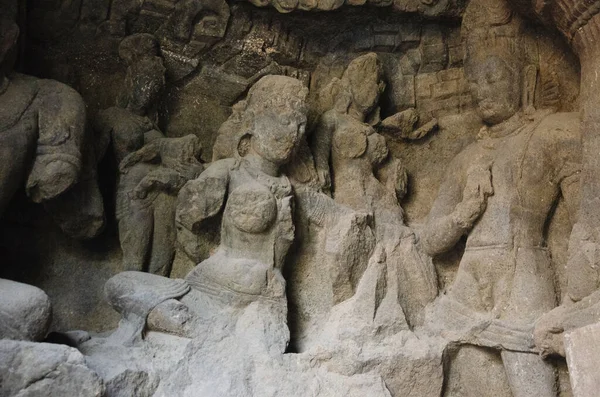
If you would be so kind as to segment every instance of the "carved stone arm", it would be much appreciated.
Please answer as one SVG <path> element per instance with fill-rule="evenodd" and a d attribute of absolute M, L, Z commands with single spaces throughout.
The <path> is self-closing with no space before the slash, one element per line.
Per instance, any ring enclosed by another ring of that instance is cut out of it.
<path fill-rule="evenodd" d="M 331 188 L 330 165 L 330 157 L 333 133 L 335 128 L 335 121 L 333 118 L 333 111 L 329 111 L 323 115 L 314 133 L 311 148 L 314 154 L 315 165 L 320 182 L 323 186 L 323 190 L 327 192 Z"/>
<path fill-rule="evenodd" d="M 140 149 L 126 156 L 121 162 L 119 166 L 120 173 L 127 173 L 129 168 L 138 163 L 145 162 L 150 162 L 159 159 L 160 155 L 160 146 L 155 142 L 146 145 Z"/>
<path fill-rule="evenodd" d="M 185 184 L 178 194 L 176 216 L 176 223 L 193 232 L 197 233 L 202 221 L 219 213 L 224 205 L 229 183 L 229 173 L 231 169 L 235 164 L 235 159 L 225 159 L 213 163 L 196 179 L 190 181 Z"/>
<path fill-rule="evenodd" d="M 481 166 L 477 165 L 468 169 L 466 185 L 460 196 L 460 179 L 451 174 L 441 186 L 440 193 L 429 216 L 427 224 L 422 233 L 422 242 L 424 250 L 430 255 L 436 255 L 450 250 L 458 241 L 464 235 L 471 229 L 478 218 L 482 215 L 485 210 L 488 196 L 493 194 L 490 165 Z M 446 212 L 454 205 L 450 213 Z"/>
<path fill-rule="evenodd" d="M 178 171 L 162 167 L 148 173 L 139 183 L 134 190 L 134 196 L 137 198 L 144 198 L 152 191 L 162 191 L 170 193 L 177 193 L 188 180 L 180 173 Z"/>

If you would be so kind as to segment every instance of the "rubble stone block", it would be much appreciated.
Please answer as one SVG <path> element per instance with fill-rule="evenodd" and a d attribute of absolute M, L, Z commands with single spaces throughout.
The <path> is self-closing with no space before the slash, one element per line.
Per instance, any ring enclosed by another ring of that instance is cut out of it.
<path fill-rule="evenodd" d="M 564 335 L 565 351 L 571 382 L 574 397 L 597 397 L 600 390 L 600 374 L 597 369 L 600 368 L 600 323 L 596 323 L 575 330 Z"/>
<path fill-rule="evenodd" d="M 435 99 L 445 99 L 451 97 L 459 92 L 459 85 L 457 80 L 451 80 L 449 81 L 443 81 L 435 84 L 431 86 L 432 96 Z"/>

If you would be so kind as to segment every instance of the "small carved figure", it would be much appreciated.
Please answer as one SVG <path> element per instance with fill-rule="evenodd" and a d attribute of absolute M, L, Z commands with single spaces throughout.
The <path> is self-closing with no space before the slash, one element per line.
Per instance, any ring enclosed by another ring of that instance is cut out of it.
<path fill-rule="evenodd" d="M 376 54 L 370 53 L 352 60 L 341 80 L 336 79 L 322 91 L 332 94 L 334 108 L 324 113 L 315 132 L 314 149 L 318 173 L 325 185 L 329 184 L 331 161 L 333 196 L 335 201 L 354 210 L 373 214 L 374 229 L 377 242 L 384 244 L 390 273 L 397 281 L 399 299 L 410 324 L 414 325 L 422 323 L 423 308 L 437 296 L 437 281 L 432 262 L 426 255 L 421 255 L 416 248 L 416 240 L 413 231 L 404 225 L 403 211 L 398 202 L 405 194 L 407 178 L 406 173 L 399 161 L 390 157 L 384 137 L 379 134 L 365 121 L 376 108 L 385 85 L 382 79 L 383 71 Z M 383 182 L 376 177 L 376 173 L 386 177 Z"/>
<path fill-rule="evenodd" d="M 123 253 L 123 262 L 126 270 L 142 270 L 169 277 L 175 250 L 176 233 L 175 222 L 175 208 L 177 195 L 181 187 L 188 181 L 196 178 L 203 171 L 203 166 L 198 160 L 202 148 L 198 139 L 194 134 L 179 138 L 159 138 L 147 144 L 139 150 L 128 155 L 120 164 L 119 186 L 117 192 L 117 204 L 116 215 L 118 220 L 119 236 Z"/>
<path fill-rule="evenodd" d="M 535 110 L 534 97 L 538 70 L 526 44 L 522 22 L 504 2 L 473 1 L 469 5 L 463 23 L 467 52 L 465 71 L 478 112 L 485 124 L 475 142 L 460 153 L 449 166 L 423 233 L 423 246 L 432 256 L 448 251 L 466 234 L 466 247 L 455 280 L 448 293 L 437 302 L 429 325 L 447 334 L 454 342 L 491 347 L 499 349 L 513 396 L 555 396 L 555 377 L 552 366 L 534 354 L 531 331 L 535 320 L 555 306 L 554 275 L 544 236 L 544 228 L 556 200 L 562 194 L 574 219 L 578 202 L 578 181 L 580 169 L 580 156 L 578 118 L 574 113 L 554 113 L 550 110 Z M 481 384 L 468 385 L 468 390 L 483 391 L 497 396 L 484 377 L 479 377 Z M 478 355 L 492 353 L 485 350 L 467 349 L 460 355 L 467 360 L 477 360 Z"/>
<path fill-rule="evenodd" d="M 170 273 L 175 247 L 175 203 L 178 191 L 187 181 L 198 176 L 203 169 L 198 160 L 202 148 L 197 138 L 192 135 L 180 138 L 165 138 L 150 119 L 157 98 L 165 84 L 163 63 L 158 54 L 158 44 L 154 36 L 147 34 L 136 34 L 123 39 L 119 47 L 119 54 L 128 64 L 125 89 L 117 101 L 118 105 L 100 112 L 96 128 L 111 142 L 115 159 L 119 167 L 119 172 L 116 202 L 116 214 L 125 270 L 142 270 L 166 276 Z"/>

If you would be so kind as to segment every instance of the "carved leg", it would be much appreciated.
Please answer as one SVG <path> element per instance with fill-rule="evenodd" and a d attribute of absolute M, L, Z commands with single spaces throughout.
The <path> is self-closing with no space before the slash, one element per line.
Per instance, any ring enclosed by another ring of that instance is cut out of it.
<path fill-rule="evenodd" d="M 152 244 L 152 252 L 148 272 L 168 277 L 171 271 L 173 261 L 175 252 L 174 248 L 176 239 L 175 218 L 176 197 L 170 196 L 165 194 L 161 194 L 154 200 L 154 230 Z"/>
<path fill-rule="evenodd" d="M 125 214 L 119 221 L 118 227 L 119 233 L 119 237 L 123 253 L 123 262 L 125 270 L 135 270 L 140 271 L 144 270 L 144 265 L 149 254 L 153 230 L 153 213 L 151 207 L 145 208 L 140 208 L 132 203 L 129 213 Z"/>
<path fill-rule="evenodd" d="M 556 397 L 557 393 L 556 386 L 556 377 L 555 370 L 552 365 L 545 361 L 537 354 L 503 351 L 501 354 L 510 386 L 514 397 Z"/>
<path fill-rule="evenodd" d="M 446 373 L 445 390 L 443 395 L 446 397 L 512 397 L 504 369 L 500 358 L 498 352 L 490 349 L 469 345 L 465 345 L 450 353 L 450 364 Z"/>

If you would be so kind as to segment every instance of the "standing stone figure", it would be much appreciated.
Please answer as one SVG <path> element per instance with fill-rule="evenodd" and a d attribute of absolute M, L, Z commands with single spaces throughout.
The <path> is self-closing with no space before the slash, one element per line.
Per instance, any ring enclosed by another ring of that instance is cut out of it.
<path fill-rule="evenodd" d="M 556 305 L 557 298 L 554 287 L 554 274 L 543 231 L 554 204 L 561 194 L 565 199 L 573 221 L 578 203 L 578 181 L 580 169 L 580 142 L 577 114 L 534 109 L 534 98 L 538 70 L 527 42 L 522 22 L 505 3 L 482 0 L 470 2 L 462 24 L 466 47 L 465 73 L 480 116 L 486 125 L 480 132 L 477 141 L 462 151 L 450 164 L 422 236 L 424 248 L 433 256 L 450 250 L 466 234 L 466 246 L 455 280 L 448 293 L 437 302 L 428 323 L 455 343 L 498 348 L 513 396 L 556 396 L 554 368 L 532 352 L 532 328 L 536 319 Z M 484 368 L 484 362 L 493 363 L 494 350 L 469 347 L 462 348 L 457 357 L 464 359 L 452 362 L 448 384 L 450 395 L 503 396 L 503 390 L 494 390 L 499 380 L 486 376 L 471 376 L 463 365 Z M 460 383 L 469 378 L 469 385 Z"/>
<path fill-rule="evenodd" d="M 147 144 L 141 149 L 127 156 L 120 164 L 119 184 L 117 192 L 117 215 L 120 241 L 123 252 L 123 262 L 127 270 L 142 270 L 169 277 L 175 252 L 176 235 L 175 220 L 176 199 L 180 188 L 188 181 L 197 178 L 205 167 L 198 161 L 202 147 L 196 135 L 188 135 L 180 138 L 159 138 Z"/>
<path fill-rule="evenodd" d="M 404 224 L 403 211 L 398 201 L 405 195 L 407 177 L 404 169 L 398 160 L 390 158 L 389 151 L 384 137 L 376 132 L 365 120 L 377 107 L 380 95 L 385 85 L 382 80 L 383 70 L 375 52 L 353 59 L 340 80 L 336 79 L 322 92 L 331 92 L 334 108 L 324 113 L 315 132 L 314 149 L 318 173 L 326 185 L 331 178 L 333 195 L 335 202 L 361 212 L 372 214 L 376 241 L 384 245 L 389 275 L 396 280 L 388 282 L 397 286 L 397 297 L 411 325 L 422 324 L 424 307 L 437 296 L 437 279 L 431 259 L 417 250 L 415 234 Z M 386 172 L 386 179 L 376 177 L 383 168 Z M 332 171 L 330 179 L 330 166 Z"/>
<path fill-rule="evenodd" d="M 128 37 L 121 42 L 118 52 L 128 65 L 125 83 L 126 88 L 118 99 L 118 105 L 101 111 L 95 127 L 112 142 L 112 150 L 119 169 L 116 198 L 116 213 L 125 269 L 144 271 L 165 276 L 169 275 L 174 255 L 176 235 L 175 226 L 175 203 L 178 191 L 187 181 L 198 176 L 204 168 L 198 160 L 202 148 L 197 137 L 191 135 L 180 138 L 165 138 L 151 119 L 154 106 L 165 85 L 163 61 L 158 55 L 158 44 L 154 36 L 147 34 L 136 34 Z"/>

